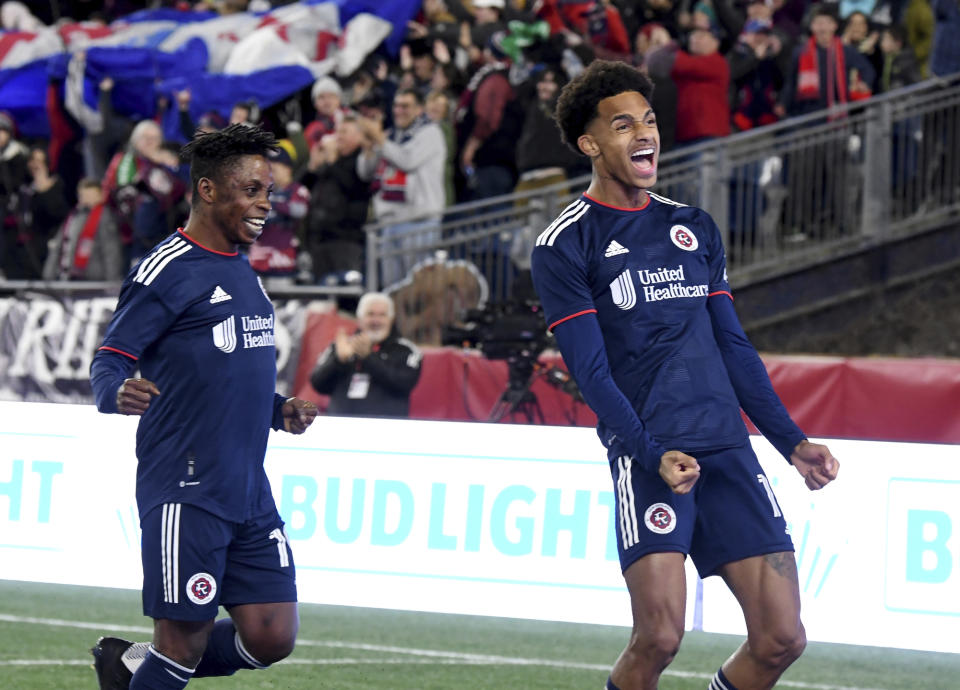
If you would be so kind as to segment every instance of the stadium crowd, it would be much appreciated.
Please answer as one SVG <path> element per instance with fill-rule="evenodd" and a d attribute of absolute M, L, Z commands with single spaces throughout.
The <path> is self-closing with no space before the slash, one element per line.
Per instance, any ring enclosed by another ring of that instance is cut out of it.
<path fill-rule="evenodd" d="M 549 185 L 589 171 L 588 162 L 564 147 L 551 117 L 560 88 L 595 58 L 623 60 L 648 73 L 657 85 L 653 99 L 664 151 L 892 90 L 927 78 L 960 72 L 960 2 L 956 0 L 851 0 L 815 5 L 806 0 L 424 0 L 395 56 L 382 44 L 347 78 L 328 75 L 267 109 L 251 99 L 236 103 L 230 112 L 209 111 L 194 119 L 189 88 L 155 100 L 156 117 L 137 121 L 114 102 L 114 80 L 105 76 L 96 86 L 95 107 L 84 97 L 85 51 L 74 49 L 65 79 L 53 84 L 46 104 L 50 138 L 22 138 L 14 115 L 0 111 L 0 206 L 4 215 L 0 245 L 0 279 L 117 280 L 147 250 L 185 222 L 189 207 L 188 174 L 176 151 L 195 132 L 237 122 L 260 123 L 281 137 L 281 149 L 271 160 L 275 185 L 273 209 L 261 238 L 249 253 L 252 266 L 264 276 L 302 284 L 359 282 L 364 268 L 365 222 L 385 222 L 398 237 L 407 236 L 416 215 L 417 238 L 428 238 L 448 205 Z M 145 4 L 120 0 L 72 0 L 30 9 L 18 2 L 4 2 L 0 15 L 5 33 L 28 32 L 54 24 L 62 33 L 80 25 L 90 36 Z M 259 0 L 152 3 L 185 12 L 213 10 L 222 14 L 266 10 L 290 3 Z M 160 122 L 171 109 L 178 110 L 180 140 L 166 140 Z M 409 265 L 383 266 L 385 284 L 402 278 Z"/>

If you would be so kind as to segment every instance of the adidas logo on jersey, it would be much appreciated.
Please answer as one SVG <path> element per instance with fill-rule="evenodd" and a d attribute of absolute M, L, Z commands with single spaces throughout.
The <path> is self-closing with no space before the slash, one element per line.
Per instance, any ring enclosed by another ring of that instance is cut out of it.
<path fill-rule="evenodd" d="M 228 294 L 221 286 L 217 285 L 210 298 L 209 302 L 212 304 L 216 304 L 227 301 L 232 299 L 231 295 Z"/>
<path fill-rule="evenodd" d="M 615 240 L 612 240 L 608 246 L 605 252 L 605 256 L 607 258 L 622 254 L 629 253 L 629 249 L 625 248 Z"/>

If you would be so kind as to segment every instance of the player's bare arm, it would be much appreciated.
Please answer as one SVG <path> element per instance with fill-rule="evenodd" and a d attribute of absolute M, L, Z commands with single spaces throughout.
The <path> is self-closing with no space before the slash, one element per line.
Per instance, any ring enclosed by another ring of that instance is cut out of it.
<path fill-rule="evenodd" d="M 284 421 L 284 430 L 290 433 L 297 434 L 302 434 L 312 424 L 318 413 L 318 408 L 314 403 L 294 397 L 287 399 L 282 408 L 282 412 Z"/>
<path fill-rule="evenodd" d="M 790 457 L 791 462 L 804 479 L 807 486 L 810 490 L 819 490 L 838 477 L 839 462 L 825 445 L 802 440 L 794 449 Z"/>
<path fill-rule="evenodd" d="M 661 477 L 675 494 L 685 494 L 691 491 L 700 475 L 700 469 L 696 459 L 680 451 L 672 450 L 662 454 L 659 472 Z"/>
<path fill-rule="evenodd" d="M 126 378 L 118 389 L 116 400 L 118 413 L 126 415 L 143 415 L 149 407 L 153 397 L 161 394 L 154 383 L 146 379 L 140 378 Z"/>

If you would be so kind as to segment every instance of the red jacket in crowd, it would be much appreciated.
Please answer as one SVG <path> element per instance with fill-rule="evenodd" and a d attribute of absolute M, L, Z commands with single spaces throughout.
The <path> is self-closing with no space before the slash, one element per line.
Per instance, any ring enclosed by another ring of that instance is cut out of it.
<path fill-rule="evenodd" d="M 730 72 L 727 60 L 717 52 L 708 55 L 694 55 L 678 49 L 670 74 L 676 86 L 677 96 L 676 131 L 676 141 L 680 143 L 711 137 L 722 137 L 731 134 L 729 96 Z"/>

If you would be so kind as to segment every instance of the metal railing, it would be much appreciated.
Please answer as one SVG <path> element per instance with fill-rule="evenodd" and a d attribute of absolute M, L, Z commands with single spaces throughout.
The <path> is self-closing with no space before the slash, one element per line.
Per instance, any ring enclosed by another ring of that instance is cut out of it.
<path fill-rule="evenodd" d="M 663 154 L 655 192 L 676 201 L 702 207 L 713 216 L 724 238 L 731 281 L 738 286 L 792 272 L 830 258 L 943 225 L 960 216 L 960 74 L 944 79 L 933 79 L 857 103 L 852 103 Z M 408 335 L 433 342 L 438 328 L 424 329 L 431 319 L 446 321 L 478 299 L 502 299 L 513 294 L 519 273 L 529 266 L 529 254 L 536 236 L 589 184 L 589 175 L 534 190 L 448 207 L 441 222 L 413 228 L 401 237 L 384 235 L 388 222 L 367 225 L 367 289 L 388 289 L 398 301 L 399 320 L 411 319 Z M 381 285 L 379 272 L 382 262 L 399 262 L 406 277 L 395 285 Z M 443 304 L 431 306 L 429 318 L 422 314 L 432 300 Z"/>

